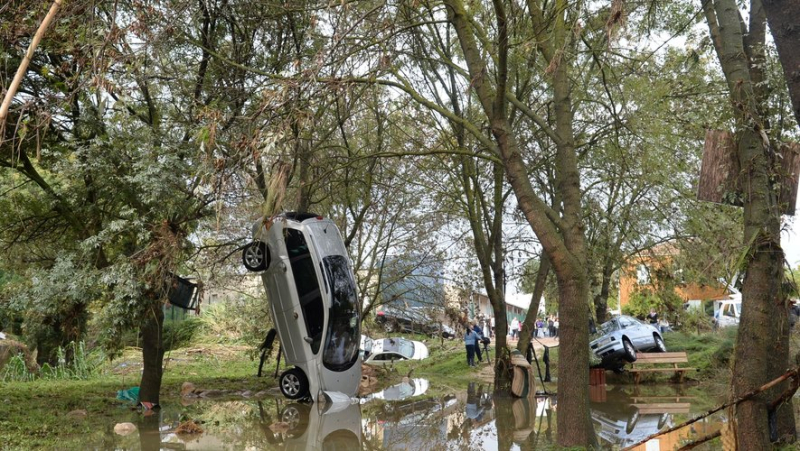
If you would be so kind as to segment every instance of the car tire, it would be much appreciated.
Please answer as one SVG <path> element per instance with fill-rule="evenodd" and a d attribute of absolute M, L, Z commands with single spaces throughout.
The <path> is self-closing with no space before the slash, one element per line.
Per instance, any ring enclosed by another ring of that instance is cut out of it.
<path fill-rule="evenodd" d="M 654 335 L 655 341 L 655 346 L 654 351 L 657 352 L 667 352 L 667 349 L 665 344 L 663 338 L 657 335 Z"/>
<path fill-rule="evenodd" d="M 281 411 L 281 421 L 287 424 L 289 429 L 288 431 L 291 435 L 296 437 L 302 435 L 307 428 L 308 424 L 309 406 L 292 402 Z"/>
<path fill-rule="evenodd" d="M 629 415 L 626 424 L 626 433 L 631 434 L 634 430 L 637 423 L 640 417 L 640 413 L 638 408 L 634 408 L 634 409 Z"/>
<path fill-rule="evenodd" d="M 632 344 L 627 338 L 623 338 L 622 342 L 623 344 L 623 348 L 624 352 L 623 359 L 628 362 L 631 363 L 636 361 L 636 351 Z"/>
<path fill-rule="evenodd" d="M 308 396 L 309 388 L 308 381 L 303 371 L 297 368 L 293 368 L 281 374 L 279 384 L 281 392 L 286 398 L 294 400 Z"/>
<path fill-rule="evenodd" d="M 243 250 L 242 257 L 243 264 L 248 271 L 261 271 L 266 270 L 270 262 L 270 255 L 267 247 L 265 243 L 260 241 L 257 241 L 247 244 Z"/>
<path fill-rule="evenodd" d="M 391 333 L 395 332 L 397 328 L 395 324 L 392 321 L 386 320 L 383 325 L 384 331 L 387 333 Z"/>

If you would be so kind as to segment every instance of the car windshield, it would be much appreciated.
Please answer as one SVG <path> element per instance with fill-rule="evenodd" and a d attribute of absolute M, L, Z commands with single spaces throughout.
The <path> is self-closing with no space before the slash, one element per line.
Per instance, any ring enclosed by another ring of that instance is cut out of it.
<path fill-rule="evenodd" d="M 392 353 L 399 354 L 406 358 L 411 358 L 414 354 L 414 342 L 401 338 L 387 338 L 389 339 L 384 339 L 383 352 L 388 353 Z"/>
<path fill-rule="evenodd" d="M 414 343 L 410 341 L 406 340 L 403 340 L 400 344 L 400 354 L 408 358 L 409 358 L 413 357 L 414 353 Z"/>
<path fill-rule="evenodd" d="M 329 286 L 332 292 L 332 302 L 329 312 L 328 330 L 323 357 L 323 364 L 328 370 L 340 372 L 351 368 L 357 361 L 359 352 L 360 330 L 360 314 L 358 306 L 355 284 L 350 272 L 346 257 L 337 255 L 323 258 Z"/>
<path fill-rule="evenodd" d="M 605 335 L 613 332 L 619 330 L 619 323 L 615 320 L 611 320 L 600 325 L 598 329 L 598 335 Z"/>

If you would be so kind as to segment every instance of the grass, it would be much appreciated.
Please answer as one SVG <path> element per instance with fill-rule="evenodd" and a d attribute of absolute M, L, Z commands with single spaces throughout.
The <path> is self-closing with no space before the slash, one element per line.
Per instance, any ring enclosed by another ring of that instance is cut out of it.
<path fill-rule="evenodd" d="M 117 400 L 117 391 L 138 386 L 141 372 L 141 350 L 129 347 L 116 360 L 107 361 L 85 380 L 38 380 L 0 383 L 0 449 L 85 449 L 85 443 L 105 443 L 112 448 L 116 446 L 113 425 L 118 422 L 136 422 L 142 419 L 129 402 Z M 257 378 L 256 342 L 250 346 L 216 343 L 212 340 L 190 338 L 183 347 L 169 351 L 165 356 L 165 370 L 162 383 L 161 403 L 174 406 L 179 404 L 181 383 L 188 381 L 201 389 L 257 392 L 275 388 L 275 351 L 265 366 L 265 377 Z M 442 341 L 419 335 L 405 335 L 412 340 L 426 341 L 430 352 L 429 358 L 422 361 L 405 361 L 377 371 L 380 387 L 398 383 L 406 376 L 429 379 L 431 385 L 425 397 L 436 397 L 461 392 L 468 382 L 492 383 L 491 374 L 485 364 L 474 369 L 466 366 L 463 342 L 459 339 Z M 711 377 L 730 359 L 734 334 L 726 331 L 713 335 L 666 334 L 669 350 L 687 350 L 691 365 L 703 368 L 700 377 Z M 558 347 L 550 348 L 551 374 L 555 382 L 558 376 Z M 546 385 L 549 392 L 556 392 L 554 382 Z M 496 359 L 494 343 L 491 347 L 491 359 Z M 243 399 L 234 393 L 231 399 Z M 538 357 L 541 364 L 543 356 L 539 351 Z M 77 410 L 79 415 L 68 415 Z"/>
<path fill-rule="evenodd" d="M 84 449 L 85 442 L 102 443 L 104 435 L 114 436 L 112 429 L 115 422 L 136 422 L 139 414 L 131 409 L 132 403 L 116 399 L 117 391 L 139 386 L 141 371 L 141 350 L 128 347 L 119 358 L 104 363 L 86 380 L 45 380 L 11 381 L 0 384 L 0 449 Z M 275 372 L 275 351 L 265 366 L 265 377 L 256 378 L 258 362 L 255 358 L 255 346 L 242 346 L 208 343 L 168 351 L 165 355 L 165 369 L 162 381 L 161 402 L 165 404 L 180 404 L 180 387 L 187 380 L 200 389 L 229 391 L 236 392 L 250 391 L 254 393 L 277 387 L 277 382 L 272 376 Z M 432 391 L 428 395 L 451 392 L 463 382 L 474 381 L 477 371 L 466 366 L 463 345 L 460 340 L 446 340 L 443 346 L 439 340 L 428 340 L 430 358 L 420 362 L 399 362 L 392 369 L 378 370 L 382 385 L 398 384 L 404 376 L 423 377 L 431 380 Z M 408 336 L 413 339 L 424 340 L 424 336 Z"/>
<path fill-rule="evenodd" d="M 697 335 L 680 332 L 665 333 L 664 337 L 668 351 L 686 351 L 689 361 L 689 366 L 699 369 L 699 378 L 715 377 L 719 371 L 729 367 L 733 354 L 737 328 L 724 328 L 719 331 Z"/>

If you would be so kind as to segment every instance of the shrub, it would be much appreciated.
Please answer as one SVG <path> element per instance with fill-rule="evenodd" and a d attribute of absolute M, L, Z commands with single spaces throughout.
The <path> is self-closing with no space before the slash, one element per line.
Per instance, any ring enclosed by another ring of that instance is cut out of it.
<path fill-rule="evenodd" d="M 87 352 L 85 343 L 81 341 L 77 343 L 71 342 L 66 348 L 58 347 L 57 352 L 57 363 L 53 365 L 45 363 L 38 372 L 29 369 L 22 354 L 17 354 L 9 360 L 0 373 L 0 380 L 5 382 L 16 381 L 31 381 L 38 378 L 52 380 L 86 380 L 97 374 L 99 368 L 105 359 L 105 355 L 101 350 L 97 349 Z M 72 359 L 67 359 L 68 352 L 72 355 Z"/>
<path fill-rule="evenodd" d="M 172 350 L 190 346 L 198 331 L 202 325 L 202 321 L 197 317 L 193 317 L 178 321 L 171 321 L 165 322 L 163 329 L 163 341 L 165 346 L 165 350 Z"/>
<path fill-rule="evenodd" d="M 226 343 L 237 342 L 256 346 L 262 342 L 268 330 L 273 327 L 268 311 L 268 303 L 262 298 L 243 296 L 238 299 L 223 303 L 214 304 L 203 310 L 199 318 L 201 325 L 199 331 L 201 335 L 200 340 L 217 343 Z"/>

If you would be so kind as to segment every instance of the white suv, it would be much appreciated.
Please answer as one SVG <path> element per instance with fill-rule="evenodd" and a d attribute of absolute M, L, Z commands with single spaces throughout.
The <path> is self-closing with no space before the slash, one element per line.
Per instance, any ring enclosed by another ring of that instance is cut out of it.
<path fill-rule="evenodd" d="M 361 362 L 359 358 L 360 312 L 356 287 L 349 258 L 338 228 L 333 222 L 318 215 L 306 213 L 285 213 L 257 221 L 253 228 L 254 242 L 246 246 L 243 252 L 243 263 L 249 271 L 263 271 L 262 278 L 270 303 L 270 311 L 280 340 L 287 365 L 295 365 L 281 374 L 279 386 L 285 397 L 292 399 L 310 397 L 315 401 L 325 391 L 339 392 L 351 397 L 357 393 L 361 375 Z"/>

